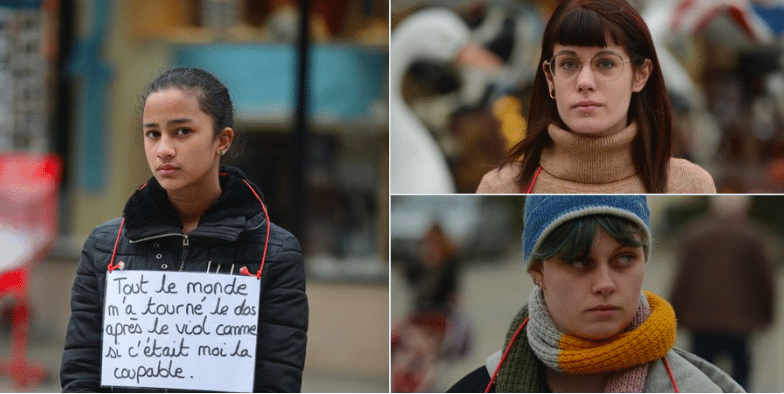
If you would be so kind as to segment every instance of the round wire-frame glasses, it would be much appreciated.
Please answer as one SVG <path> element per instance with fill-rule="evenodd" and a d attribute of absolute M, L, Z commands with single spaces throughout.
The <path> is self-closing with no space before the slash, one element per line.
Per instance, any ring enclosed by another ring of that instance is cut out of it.
<path fill-rule="evenodd" d="M 604 81 L 611 81 L 617 79 L 623 72 L 624 64 L 632 60 L 624 60 L 619 54 L 612 52 L 601 52 L 593 56 L 590 60 L 591 70 L 595 76 Z M 583 67 L 583 62 L 588 59 L 582 59 L 571 53 L 560 53 L 553 56 L 551 59 L 544 62 L 551 74 L 554 78 L 563 81 L 571 81 L 580 73 Z"/>

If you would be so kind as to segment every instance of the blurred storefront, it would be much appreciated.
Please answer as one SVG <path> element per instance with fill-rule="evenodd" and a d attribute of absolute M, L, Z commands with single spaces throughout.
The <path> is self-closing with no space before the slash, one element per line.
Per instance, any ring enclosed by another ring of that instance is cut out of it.
<path fill-rule="evenodd" d="M 388 2 L 377 0 L 324 1 L 266 0 L 0 0 L 0 152 L 54 152 L 62 158 L 63 174 L 60 192 L 59 238 L 51 256 L 60 271 L 75 269 L 83 242 L 95 226 L 120 215 L 128 196 L 150 177 L 141 139 L 141 95 L 152 80 L 168 68 L 197 66 L 214 74 L 228 87 L 235 107 L 235 125 L 241 135 L 228 164 L 238 165 L 263 191 L 272 221 L 294 232 L 303 246 L 314 325 L 311 329 L 305 390 L 314 391 L 356 391 L 352 377 L 365 381 L 364 391 L 386 390 L 388 365 L 386 340 L 388 312 L 388 128 L 387 123 Z M 55 309 L 67 308 L 64 301 L 61 306 L 37 305 L 32 312 L 46 316 L 43 332 L 61 338 L 67 316 Z M 40 294 L 33 294 L 34 304 L 49 298 L 67 300 L 71 277 L 58 279 L 69 284 L 50 286 L 46 274 L 34 278 Z M 353 351 L 336 356 L 340 337 L 343 342 L 358 338 Z M 353 302 L 352 312 L 365 311 L 359 316 L 349 313 L 344 303 Z M 302 6 L 308 10 L 307 24 L 300 20 Z M 305 66 L 300 67 L 304 46 L 308 47 Z M 322 386 L 319 382 L 341 380 L 345 383 Z M 302 27 L 307 28 L 307 41 L 300 40 Z M 302 75 L 307 84 L 300 90 Z"/>

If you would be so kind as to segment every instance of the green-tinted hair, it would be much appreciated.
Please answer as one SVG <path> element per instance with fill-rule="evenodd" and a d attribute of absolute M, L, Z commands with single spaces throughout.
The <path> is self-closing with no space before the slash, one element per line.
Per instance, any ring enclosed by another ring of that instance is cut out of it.
<path fill-rule="evenodd" d="M 585 262 L 590 253 L 596 231 L 599 227 L 618 242 L 623 245 L 632 246 L 643 246 L 647 258 L 649 253 L 645 233 L 638 225 L 631 221 L 614 215 L 605 215 L 601 214 L 584 216 L 568 221 L 557 227 L 549 233 L 538 249 L 532 252 L 531 261 L 544 260 L 557 257 L 566 262 Z"/>

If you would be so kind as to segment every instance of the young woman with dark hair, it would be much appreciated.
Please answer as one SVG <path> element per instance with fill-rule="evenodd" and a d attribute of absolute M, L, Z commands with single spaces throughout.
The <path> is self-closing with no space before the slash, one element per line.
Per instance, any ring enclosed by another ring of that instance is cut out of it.
<path fill-rule="evenodd" d="M 235 139 L 232 103 L 227 88 L 211 74 L 198 69 L 184 68 L 167 71 L 153 82 L 145 95 L 141 125 L 145 154 L 153 176 L 128 199 L 121 217 L 97 226 L 84 244 L 71 295 L 71 317 L 68 325 L 60 375 L 62 391 L 163 391 L 154 387 L 106 387 L 101 385 L 103 316 L 107 271 L 115 270 L 182 271 L 229 275 L 252 275 L 260 280 L 259 308 L 252 389 L 256 392 L 300 392 L 307 340 L 308 311 L 303 260 L 300 246 L 293 234 L 270 222 L 260 189 L 247 179 L 239 169 L 221 165 L 221 160 Z"/>
<path fill-rule="evenodd" d="M 661 69 L 649 30 L 637 11 L 623 0 L 566 0 L 557 7 L 545 29 L 540 61 L 534 82 L 526 136 L 510 150 L 506 164 L 484 175 L 476 193 L 715 193 L 716 189 L 711 176 L 704 169 L 684 159 L 671 158 L 672 115 Z"/>

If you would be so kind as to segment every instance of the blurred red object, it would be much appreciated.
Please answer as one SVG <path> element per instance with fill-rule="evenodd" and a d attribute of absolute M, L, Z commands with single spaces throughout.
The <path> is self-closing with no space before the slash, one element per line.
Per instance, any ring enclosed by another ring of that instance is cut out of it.
<path fill-rule="evenodd" d="M 61 159 L 57 155 L 15 152 L 0 154 L 0 249 L 4 250 L 0 258 L 0 297 L 13 297 L 10 356 L 0 359 L 0 373 L 9 375 L 18 387 L 23 388 L 36 385 L 49 377 L 48 372 L 41 366 L 27 359 L 27 338 L 29 326 L 29 275 L 34 263 L 44 258 L 51 250 L 57 235 L 58 221 L 59 188 L 62 169 Z"/>

